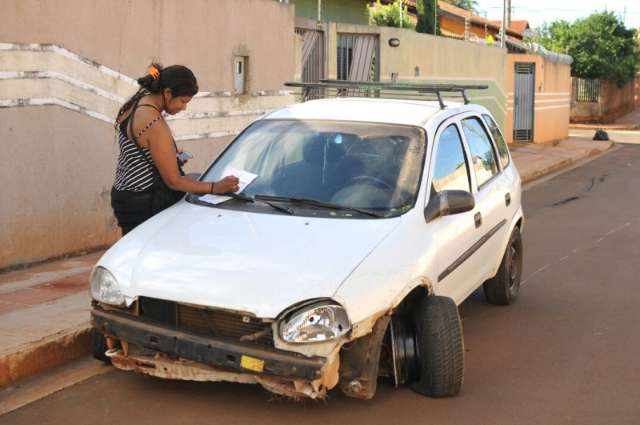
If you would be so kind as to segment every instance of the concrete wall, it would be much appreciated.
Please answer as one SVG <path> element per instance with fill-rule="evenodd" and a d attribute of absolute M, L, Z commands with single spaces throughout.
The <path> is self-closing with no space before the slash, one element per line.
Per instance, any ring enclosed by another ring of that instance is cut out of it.
<path fill-rule="evenodd" d="M 192 68 L 198 77 L 201 93 L 190 103 L 188 111 L 168 120 L 180 146 L 196 155 L 185 171 L 202 171 L 236 133 L 263 113 L 294 101 L 281 84 L 301 74 L 296 59 L 301 42 L 294 37 L 294 6 L 268 0 L 243 0 L 241 8 L 236 0 L 139 0 L 128 2 L 116 0 L 3 0 L 2 8 L 4 20 L 0 30 L 0 138 L 4 152 L 0 157 L 0 176 L 4 184 L 0 196 L 0 269 L 98 247 L 114 242 L 119 236 L 109 204 L 109 191 L 113 181 L 118 150 L 112 123 L 120 104 L 137 89 L 133 79 L 144 73 L 151 59 L 159 59 L 163 64 L 182 63 Z M 233 94 L 232 61 L 235 54 L 249 57 L 248 91 L 239 97 Z"/>
<path fill-rule="evenodd" d="M 282 88 L 282 76 L 292 74 L 294 65 L 292 43 L 294 8 L 290 5 L 269 0 L 139 0 L 131 1 L 109 0 L 2 0 L 3 23 L 0 27 L 0 41 L 18 43 L 50 43 L 60 45 L 80 55 L 133 77 L 141 76 L 152 59 L 159 58 L 166 65 L 178 63 L 187 65 L 193 69 L 203 89 L 210 91 L 225 91 L 233 88 L 232 63 L 234 51 L 250 57 L 250 66 L 258 72 L 250 72 L 249 87 L 261 90 L 276 90 Z"/>
<path fill-rule="evenodd" d="M 376 27 L 331 23 L 329 27 L 327 66 L 329 78 L 337 78 L 337 33 L 357 34 L 362 33 L 375 34 L 379 35 L 380 65 L 380 81 L 390 81 L 393 74 L 397 74 L 397 82 L 418 82 L 476 84 L 485 84 L 489 86 L 489 90 L 469 91 L 471 100 L 487 107 L 501 125 L 504 121 L 506 112 L 505 108 L 506 96 L 504 91 L 506 50 L 470 42 L 418 33 L 411 30 L 387 27 Z M 400 44 L 397 48 L 389 46 L 389 41 L 392 37 L 400 40 Z M 458 96 L 455 101 L 462 101 Z"/>
<path fill-rule="evenodd" d="M 366 6 L 366 2 L 362 0 L 322 0 L 321 7 L 321 21 L 327 21 L 367 25 L 368 23 L 368 12 Z M 296 16 L 318 21 L 318 0 L 290 0 L 290 3 L 294 4 Z"/>
<path fill-rule="evenodd" d="M 578 123 L 585 123 L 589 122 L 598 123 L 611 123 L 622 116 L 632 111 L 637 107 L 638 103 L 637 95 L 638 91 L 638 78 L 636 78 L 622 87 L 618 87 L 614 82 L 603 80 L 600 81 L 600 92 L 598 102 L 578 102 L 572 99 L 571 108 L 571 122 Z"/>
<path fill-rule="evenodd" d="M 569 131 L 569 122 L 571 91 L 570 65 L 555 63 L 539 55 L 525 54 L 509 54 L 506 62 L 505 77 L 505 87 L 508 95 L 507 108 L 507 114 L 504 128 L 506 137 L 509 143 L 513 142 L 514 112 L 514 96 L 515 64 L 518 62 L 535 64 L 534 123 L 533 136 L 533 143 L 549 143 L 567 138 Z"/>

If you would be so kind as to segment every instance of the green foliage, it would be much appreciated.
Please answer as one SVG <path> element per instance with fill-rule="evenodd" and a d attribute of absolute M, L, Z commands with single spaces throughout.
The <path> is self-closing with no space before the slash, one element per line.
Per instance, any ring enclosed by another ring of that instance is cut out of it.
<path fill-rule="evenodd" d="M 418 20 L 417 19 L 416 31 L 418 32 L 430 34 L 437 34 L 437 28 L 433 28 L 438 26 L 436 26 L 436 20 L 435 16 L 436 12 L 436 0 L 416 0 Z"/>
<path fill-rule="evenodd" d="M 464 9 L 473 13 L 476 13 L 477 1 L 475 0 L 444 0 L 445 2 L 453 5 L 460 8 Z"/>
<path fill-rule="evenodd" d="M 380 4 L 382 3 L 378 0 L 375 4 L 367 6 L 369 14 L 369 21 L 370 25 L 396 27 L 414 29 L 415 25 L 409 18 L 407 6 L 403 4 L 402 11 L 401 14 L 400 0 L 395 0 L 391 3 L 387 5 Z"/>
<path fill-rule="evenodd" d="M 573 23 L 560 20 L 544 26 L 539 30 L 539 36 L 532 40 L 549 50 L 573 56 L 572 71 L 573 76 L 584 78 L 599 78 L 611 80 L 621 86 L 633 79 L 638 68 L 638 58 L 635 38 L 637 32 L 633 29 L 627 29 L 622 21 L 611 12 L 601 12 L 593 14 L 586 18 L 577 20 Z"/>

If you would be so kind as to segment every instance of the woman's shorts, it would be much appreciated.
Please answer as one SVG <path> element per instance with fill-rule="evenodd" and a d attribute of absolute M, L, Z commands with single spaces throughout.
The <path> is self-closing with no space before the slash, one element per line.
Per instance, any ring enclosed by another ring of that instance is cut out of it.
<path fill-rule="evenodd" d="M 152 208 L 153 195 L 151 190 L 139 192 L 127 191 L 120 191 L 112 188 L 111 193 L 111 205 L 119 225 L 122 229 L 123 236 L 140 224 L 148 219 L 153 215 Z"/>

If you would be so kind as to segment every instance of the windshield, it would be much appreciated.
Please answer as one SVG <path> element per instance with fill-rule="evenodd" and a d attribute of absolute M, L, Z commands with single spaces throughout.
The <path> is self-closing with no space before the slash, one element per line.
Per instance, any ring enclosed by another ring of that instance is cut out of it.
<path fill-rule="evenodd" d="M 262 120 L 251 125 L 221 156 L 208 171 L 203 179 L 207 181 L 219 180 L 233 170 L 242 170 L 258 175 L 241 193 L 246 196 L 268 195 L 286 198 L 305 198 L 347 207 L 372 210 L 380 212 L 401 213 L 413 206 L 422 170 L 425 147 L 424 131 L 418 127 L 353 122 L 281 120 Z"/>

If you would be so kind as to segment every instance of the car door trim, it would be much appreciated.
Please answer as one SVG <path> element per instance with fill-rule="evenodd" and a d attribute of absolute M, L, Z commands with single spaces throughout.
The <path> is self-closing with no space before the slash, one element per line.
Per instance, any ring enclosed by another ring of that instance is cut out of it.
<path fill-rule="evenodd" d="M 500 230 L 501 227 L 505 225 L 507 220 L 503 218 L 503 220 L 491 229 L 485 234 L 450 265 L 438 276 L 438 282 L 442 281 L 450 274 L 454 271 L 476 252 L 483 245 L 496 233 Z"/>

